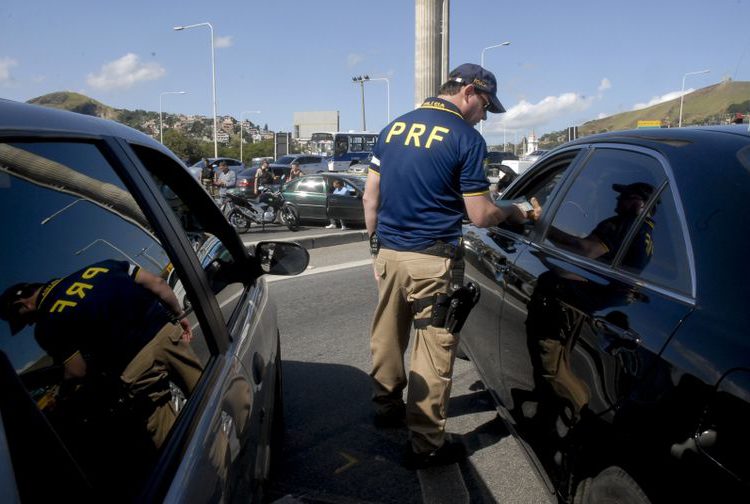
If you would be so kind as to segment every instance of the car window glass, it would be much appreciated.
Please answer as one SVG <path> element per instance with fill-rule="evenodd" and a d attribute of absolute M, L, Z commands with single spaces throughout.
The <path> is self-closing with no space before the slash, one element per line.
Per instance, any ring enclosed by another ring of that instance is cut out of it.
<path fill-rule="evenodd" d="M 671 189 L 667 186 L 652 205 L 639 231 L 633 237 L 620 263 L 620 267 L 649 281 L 687 294 L 691 293 L 691 281 L 689 261 L 682 229 Z"/>
<path fill-rule="evenodd" d="M 325 187 L 324 182 L 322 177 L 307 177 L 300 180 L 297 190 L 300 191 L 315 193 L 325 194 Z"/>
<path fill-rule="evenodd" d="M 546 236 L 547 242 L 564 249 L 606 264 L 611 264 L 631 229 L 641 220 L 640 216 L 648 202 L 665 177 L 662 167 L 655 158 L 636 152 L 612 149 L 597 149 L 591 156 L 563 197 Z"/>
<path fill-rule="evenodd" d="M 202 216 L 191 207 L 189 196 L 182 196 L 188 191 L 181 185 L 185 182 L 174 169 L 172 160 L 159 152 L 138 146 L 132 147 L 151 174 L 155 182 L 189 238 L 197 257 L 224 316 L 225 322 L 229 320 L 237 305 L 244 288 L 243 283 L 227 281 L 227 275 L 232 269 L 235 261 L 220 240 L 205 229 Z M 175 280 L 176 285 L 181 286 L 180 280 Z"/>
<path fill-rule="evenodd" d="M 529 201 L 534 197 L 544 210 L 551 194 L 558 185 L 579 151 L 568 151 L 547 162 L 539 170 L 535 170 L 536 175 L 529 177 L 514 187 L 513 191 L 502 194 L 497 203 L 501 206 L 509 205 L 516 201 Z M 502 223 L 499 227 L 529 236 L 535 226 L 531 221 L 521 225 Z"/>
<path fill-rule="evenodd" d="M 115 488 L 123 492 L 136 491 L 151 467 L 176 415 L 190 396 L 210 356 L 201 329 L 194 315 L 186 317 L 194 339 L 189 343 L 183 340 L 183 327 L 170 322 L 175 309 L 168 294 L 178 290 L 164 288 L 172 270 L 172 263 L 150 221 L 96 144 L 70 142 L 0 143 L 0 211 L 4 217 L 4 238 L 0 253 L 0 289 L 4 294 L 0 324 L 0 348 L 7 356 L 38 407 L 92 485 L 98 488 Z M 156 352 L 173 352 L 166 361 L 154 358 Z M 174 169 L 193 182 L 175 163 Z"/>

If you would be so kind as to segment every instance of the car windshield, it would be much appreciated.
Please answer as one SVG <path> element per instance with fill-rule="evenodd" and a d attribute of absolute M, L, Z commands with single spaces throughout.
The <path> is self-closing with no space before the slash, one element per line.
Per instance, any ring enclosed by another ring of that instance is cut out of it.
<path fill-rule="evenodd" d="M 276 164 L 289 164 L 296 158 L 293 156 L 284 156 L 275 161 Z"/>

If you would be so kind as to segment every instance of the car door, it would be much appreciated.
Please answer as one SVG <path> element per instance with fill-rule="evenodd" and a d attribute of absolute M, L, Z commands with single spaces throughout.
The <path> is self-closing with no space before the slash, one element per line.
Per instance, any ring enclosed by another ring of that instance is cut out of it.
<path fill-rule="evenodd" d="M 344 178 L 334 177 L 327 177 L 328 186 L 327 209 L 329 218 L 342 220 L 345 224 L 358 223 L 364 222 L 364 214 L 362 202 L 362 190 L 358 188 L 351 182 Z M 343 195 L 333 194 L 333 180 L 340 180 L 343 185 L 347 190 L 347 194 Z"/>
<path fill-rule="evenodd" d="M 56 294 L 55 310 L 74 310 L 99 291 L 85 281 L 111 264 L 166 279 L 175 270 L 184 291 L 192 337 L 189 346 L 198 380 L 187 383 L 183 374 L 172 376 L 168 401 L 177 418 L 158 444 L 145 427 L 140 411 L 108 375 L 108 357 L 81 351 L 87 361 L 86 380 L 67 394 L 58 394 L 63 364 L 42 348 L 35 325 L 20 328 L 20 334 L 10 339 L 6 322 L 0 322 L 3 390 L 2 417 L 20 498 L 34 502 L 54 492 L 55 498 L 93 500 L 113 495 L 124 500 L 161 500 L 177 480 L 178 490 L 191 488 L 193 500 L 229 495 L 230 448 L 226 417 L 242 427 L 241 436 L 247 440 L 252 416 L 260 417 L 261 404 L 254 397 L 260 390 L 235 356 L 230 338 L 234 321 L 250 317 L 251 304 L 245 301 L 253 291 L 234 281 L 228 271 L 250 264 L 241 243 L 199 186 L 172 158 L 140 145 L 138 156 L 124 141 L 111 137 L 77 139 L 67 131 L 56 134 L 47 128 L 43 139 L 14 130 L 12 139 L 0 140 L 2 163 L 0 209 L 12 218 L 5 221 L 6 245 L 0 250 L 5 266 L 0 274 L 2 289 L 18 282 L 58 282 L 83 272 L 72 288 Z M 139 305 L 105 303 L 99 311 L 101 318 L 71 318 L 71 322 L 90 329 L 101 327 L 95 336 L 103 341 L 133 324 L 122 336 L 148 336 L 140 324 Z M 222 241 L 232 257 L 203 269 L 191 241 L 197 246 L 206 239 Z M 67 331 L 63 325 L 47 324 L 46 330 L 57 336 L 83 338 L 87 333 Z M 194 483 L 180 480 L 181 462 L 186 461 Z M 235 393 L 237 381 L 249 384 L 244 395 Z M 49 476 L 56 473 L 64 476 L 58 480 Z M 91 349 L 100 345 L 93 339 Z"/>
<path fill-rule="evenodd" d="M 504 386 L 500 352 L 501 338 L 500 322 L 502 317 L 521 318 L 519 323 L 523 324 L 522 315 L 515 303 L 506 306 L 503 302 L 507 290 L 520 288 L 515 277 L 511 283 L 506 275 L 511 266 L 526 247 L 534 230 L 533 225 L 480 228 L 469 224 L 464 227 L 465 272 L 466 280 L 478 283 L 481 290 L 481 296 L 461 332 L 461 346 L 478 368 L 483 380 L 488 387 L 503 404 L 511 403 Z M 533 176 L 526 176 L 522 182 L 523 188 L 516 187 L 516 193 L 535 197 L 541 205 L 545 205 L 566 171 L 577 157 L 578 150 L 570 150 L 553 161 L 535 170 Z M 523 359 L 510 359 L 502 365 L 515 366 L 524 366 Z M 514 203 L 513 198 L 508 196 L 497 203 L 501 206 L 508 207 Z M 508 375 L 514 376 L 520 373 L 512 372 Z"/>
<path fill-rule="evenodd" d="M 590 150 L 550 204 L 546 206 L 535 240 L 517 257 L 506 273 L 506 282 L 517 287 L 507 289 L 500 324 L 500 357 L 506 396 L 515 419 L 540 453 L 585 456 L 594 465 L 629 451 L 648 437 L 648 421 L 633 422 L 626 419 L 648 410 L 650 404 L 669 390 L 659 355 L 673 332 L 692 309 L 694 275 L 684 231 L 665 161 L 653 152 L 616 146 L 598 146 Z M 550 458 L 542 460 L 551 471 L 556 463 Z M 558 434 L 551 438 L 544 434 L 552 431 Z M 638 197 L 626 191 L 640 192 Z"/>
<path fill-rule="evenodd" d="M 327 221 L 327 190 L 325 181 L 323 177 L 318 175 L 306 176 L 298 182 L 294 196 L 295 204 L 299 213 L 300 219 L 305 220 L 320 221 Z"/>
<path fill-rule="evenodd" d="M 244 246 L 232 229 L 224 225 L 225 220 L 217 217 L 214 207 L 203 198 L 197 198 L 193 187 L 169 170 L 169 159 L 157 152 L 134 145 L 134 149 L 160 194 L 169 196 L 164 213 L 171 212 L 186 234 L 194 235 L 198 229 L 209 227 L 216 229 L 216 234 L 209 235 L 196 250 L 199 276 L 204 276 L 203 293 L 207 295 L 209 308 L 218 311 L 216 318 L 224 324 L 216 331 L 226 335 L 226 344 L 217 357 L 216 380 L 203 396 L 205 403 L 194 419 L 200 418 L 204 425 L 193 433 L 186 445 L 187 460 L 180 465 L 168 487 L 167 501 L 210 500 L 217 494 L 228 498 L 252 494 L 267 475 L 274 404 L 279 358 L 278 329 L 273 309 L 266 309 L 269 303 L 264 281 L 238 281 L 243 277 L 251 279 L 260 272 L 247 258 Z"/>

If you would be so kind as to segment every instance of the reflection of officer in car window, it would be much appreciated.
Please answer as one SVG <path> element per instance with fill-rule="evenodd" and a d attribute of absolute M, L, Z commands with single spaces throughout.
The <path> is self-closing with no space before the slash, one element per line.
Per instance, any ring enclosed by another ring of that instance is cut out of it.
<path fill-rule="evenodd" d="M 613 184 L 612 189 L 618 193 L 615 215 L 600 222 L 588 236 L 580 238 L 564 232 L 554 227 L 550 227 L 547 237 L 554 242 L 562 246 L 587 257 L 599 259 L 606 262 L 612 262 L 628 232 L 644 210 L 654 190 L 653 185 L 642 182 L 637 182 L 629 185 Z M 650 214 L 644 220 L 623 260 L 623 264 L 640 270 L 644 268 L 653 254 L 652 232 L 654 224 Z"/>
<path fill-rule="evenodd" d="M 185 395 L 189 395 L 200 377 L 202 366 L 190 347 L 191 327 L 174 293 L 163 279 L 127 262 L 105 260 L 86 267 L 64 278 L 51 280 L 45 284 L 17 284 L 7 289 L 0 297 L 0 317 L 9 323 L 13 335 L 27 325 L 35 324 L 34 336 L 38 344 L 63 368 L 64 378 L 59 399 L 67 398 L 81 384 L 105 382 L 115 384 L 111 392 L 116 395 L 123 387 L 127 405 L 145 425 L 148 434 L 157 448 L 163 443 L 176 417 L 171 404 L 170 380 L 178 385 Z"/>

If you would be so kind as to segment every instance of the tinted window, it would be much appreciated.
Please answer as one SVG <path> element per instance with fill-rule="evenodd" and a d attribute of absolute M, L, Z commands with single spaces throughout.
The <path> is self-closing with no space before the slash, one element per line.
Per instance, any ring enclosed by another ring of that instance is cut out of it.
<path fill-rule="evenodd" d="M 687 294 L 691 294 L 691 279 L 689 262 L 684 238 L 671 189 L 667 186 L 649 210 L 646 218 L 645 235 L 635 234 L 621 263 L 621 268 L 631 273 L 637 274 L 646 280 Z M 637 260 L 643 254 L 647 254 L 648 261 Z"/>
<path fill-rule="evenodd" d="M 17 322 L 12 332 L 10 324 L 0 320 L 0 349 L 7 355 L 38 407 L 94 487 L 117 489 L 118 495 L 126 500 L 128 491 L 137 492 L 141 482 L 147 475 L 180 407 L 191 393 L 210 355 L 201 328 L 193 313 L 184 322 L 192 329 L 192 343 L 182 341 L 182 327 L 169 322 L 175 310 L 190 302 L 187 293 L 177 285 L 165 290 L 174 267 L 150 221 L 98 147 L 88 143 L 0 143 L 0 208 L 3 218 L 4 241 L 0 251 L 0 288 L 3 292 L 20 282 L 32 284 L 9 290 L 13 300 L 4 316 Z M 175 367 L 154 357 L 156 349 L 172 349 L 184 359 Z M 172 170 L 194 183 L 173 161 Z M 160 422 L 152 417 L 157 411 L 165 415 Z"/>
<path fill-rule="evenodd" d="M 648 225 L 641 217 L 649 201 L 665 178 L 661 165 L 655 158 L 640 153 L 610 149 L 597 149 L 590 158 L 562 199 L 547 235 L 547 241 L 562 248 L 607 264 L 611 265 L 631 230 L 645 240 Z M 642 268 L 650 258 L 642 254 L 637 257 L 633 255 L 625 258 L 634 267 Z"/>
<path fill-rule="evenodd" d="M 275 161 L 276 164 L 290 164 L 295 158 L 292 156 L 284 156 Z"/>

